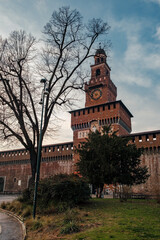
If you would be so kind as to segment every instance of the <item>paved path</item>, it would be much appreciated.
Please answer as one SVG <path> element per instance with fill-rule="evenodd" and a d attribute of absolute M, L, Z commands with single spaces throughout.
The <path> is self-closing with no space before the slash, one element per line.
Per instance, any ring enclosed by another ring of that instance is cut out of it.
<path fill-rule="evenodd" d="M 11 202 L 15 199 L 19 197 L 19 195 L 4 195 L 0 194 L 0 206 L 2 202 L 6 202 L 4 203 L 8 202 Z"/>
<path fill-rule="evenodd" d="M 0 240 L 22 240 L 23 238 L 22 228 L 20 224 L 17 220 L 12 217 L 8 216 L 7 214 L 3 213 L 0 212 Z"/>

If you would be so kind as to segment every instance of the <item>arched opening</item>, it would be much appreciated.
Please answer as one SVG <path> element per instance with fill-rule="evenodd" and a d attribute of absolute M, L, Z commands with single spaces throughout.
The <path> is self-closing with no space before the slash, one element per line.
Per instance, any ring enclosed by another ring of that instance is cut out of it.
<path fill-rule="evenodd" d="M 96 60 L 97 65 L 100 61 L 100 59 L 98 57 Z"/>
<path fill-rule="evenodd" d="M 99 76 L 100 74 L 100 69 L 97 69 L 96 72 L 96 76 Z"/>
<path fill-rule="evenodd" d="M 0 177 L 0 192 L 3 192 L 4 188 L 4 178 L 2 177 Z"/>

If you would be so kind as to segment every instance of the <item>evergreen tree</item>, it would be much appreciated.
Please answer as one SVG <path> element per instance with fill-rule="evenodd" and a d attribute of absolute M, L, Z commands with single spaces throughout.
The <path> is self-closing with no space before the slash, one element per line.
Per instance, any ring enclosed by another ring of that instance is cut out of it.
<path fill-rule="evenodd" d="M 77 149 L 78 154 L 79 152 L 80 159 L 77 165 L 77 169 L 80 173 L 80 174 L 88 179 L 90 183 L 94 185 L 98 189 L 100 189 L 99 197 L 101 197 L 101 193 L 103 189 L 104 184 L 114 184 L 127 185 L 140 184 L 145 182 L 149 177 L 147 168 L 145 165 L 144 167 L 140 165 L 141 162 L 140 157 L 142 153 L 142 149 L 137 149 L 135 144 L 129 143 L 129 139 L 124 137 L 120 137 L 116 135 L 116 132 L 111 133 L 111 128 L 106 126 L 103 129 L 102 133 L 98 131 L 94 132 L 91 132 L 86 140 L 82 145 L 80 149 Z M 97 192 L 97 198 L 98 196 L 98 190 Z"/>

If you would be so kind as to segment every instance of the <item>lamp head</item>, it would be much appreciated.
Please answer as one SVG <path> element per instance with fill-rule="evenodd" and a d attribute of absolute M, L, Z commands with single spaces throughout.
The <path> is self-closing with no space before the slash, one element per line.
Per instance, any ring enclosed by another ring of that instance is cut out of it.
<path fill-rule="evenodd" d="M 42 83 L 46 83 L 47 80 L 45 79 L 41 79 L 40 82 Z"/>
<path fill-rule="evenodd" d="M 48 95 L 49 93 L 47 89 L 44 91 L 44 95 Z"/>

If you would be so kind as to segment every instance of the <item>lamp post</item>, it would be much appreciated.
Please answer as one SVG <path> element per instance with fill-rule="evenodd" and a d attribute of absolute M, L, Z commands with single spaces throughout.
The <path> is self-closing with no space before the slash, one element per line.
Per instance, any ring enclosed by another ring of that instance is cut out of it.
<path fill-rule="evenodd" d="M 42 134 L 43 118 L 45 102 L 45 96 L 48 95 L 47 82 L 47 80 L 42 78 L 40 82 L 44 84 L 44 87 L 42 91 L 42 96 L 40 101 L 39 104 L 42 104 L 41 118 L 40 131 L 39 141 L 38 146 L 37 161 L 37 165 L 35 179 L 35 187 L 34 192 L 33 209 L 33 218 L 35 219 L 36 214 L 37 198 L 37 193 L 39 180 L 40 170 L 41 156 L 42 140 Z"/>

